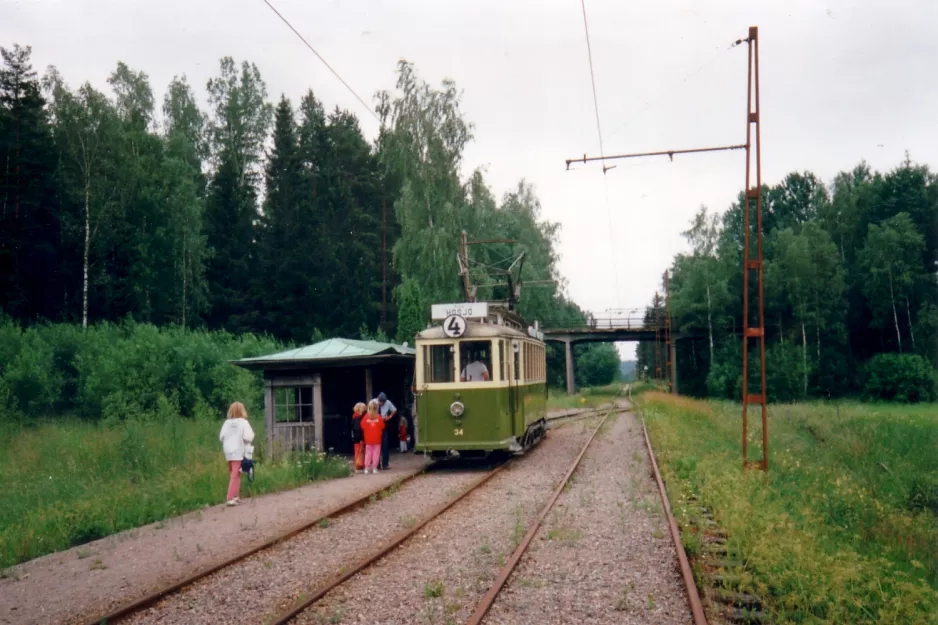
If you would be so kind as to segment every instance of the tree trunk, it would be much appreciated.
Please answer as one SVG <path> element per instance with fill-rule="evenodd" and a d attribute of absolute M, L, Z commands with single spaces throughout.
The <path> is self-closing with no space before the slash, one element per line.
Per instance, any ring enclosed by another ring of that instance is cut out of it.
<path fill-rule="evenodd" d="M 6 215 L 6 209 L 9 193 L 8 185 L 4 185 L 4 197 L 2 206 L 0 206 L 0 218 L 4 218 Z M 4 181 L 9 174 L 10 156 L 8 151 L 7 153 L 6 164 L 4 170 L 3 175 Z"/>
<path fill-rule="evenodd" d="M 86 177 L 85 186 L 85 235 L 83 255 L 83 283 L 82 320 L 82 327 L 87 329 L 88 319 L 88 297 L 89 265 L 91 234 L 90 221 L 90 181 Z"/>
<path fill-rule="evenodd" d="M 913 326 L 910 311 L 910 305 L 908 295 L 906 295 L 906 303 L 907 315 L 909 326 L 910 335 L 913 349 L 914 352 L 916 348 Z"/>
<path fill-rule="evenodd" d="M 821 312 L 820 309 L 820 294 L 815 290 L 815 310 L 816 314 L 815 318 L 816 332 L 816 339 L 817 361 L 820 369 L 821 352 L 820 329 Z"/>
<path fill-rule="evenodd" d="M 186 328 L 187 286 L 187 280 L 188 264 L 186 244 L 186 241 L 184 237 L 183 246 L 182 290 L 182 312 L 181 319 L 183 328 Z"/>
<path fill-rule="evenodd" d="M 16 178 L 14 195 L 15 217 L 19 221 L 20 195 L 20 189 L 21 185 L 20 172 L 21 151 L 20 140 L 20 115 L 18 114 L 16 118 Z"/>
<path fill-rule="evenodd" d="M 802 331 L 803 343 L 803 393 L 806 397 L 808 388 L 807 354 L 806 339 L 806 335 L 804 322 L 802 321 L 801 327 Z"/>
<path fill-rule="evenodd" d="M 820 329 L 819 324 L 816 325 L 817 355 L 818 363 L 820 363 L 821 354 L 820 341 Z"/>
<path fill-rule="evenodd" d="M 898 317 L 895 302 L 895 298 L 891 273 L 891 270 L 888 274 L 892 307 L 894 318 L 894 322 L 897 335 L 898 347 L 899 353 L 902 353 L 902 348 L 901 335 L 898 321 Z"/>
<path fill-rule="evenodd" d="M 709 347 L 710 365 L 712 366 L 714 359 L 714 347 L 713 330 L 711 306 L 711 299 L 710 286 L 708 281 L 706 290 L 707 294 L 708 317 L 709 343 Z"/>

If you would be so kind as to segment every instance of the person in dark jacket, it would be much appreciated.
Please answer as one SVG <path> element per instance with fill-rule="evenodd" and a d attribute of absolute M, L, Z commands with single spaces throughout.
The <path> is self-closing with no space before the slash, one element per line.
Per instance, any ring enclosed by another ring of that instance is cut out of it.
<path fill-rule="evenodd" d="M 356 473 L 362 473 L 364 466 L 364 459 L 365 451 L 363 439 L 363 431 L 361 425 L 361 421 L 367 409 L 364 403 L 359 402 L 354 406 L 351 424 L 351 436 L 354 452 L 354 467 Z"/>
<path fill-rule="evenodd" d="M 381 392 L 375 400 L 379 408 L 379 413 L 381 418 L 385 423 L 385 427 L 381 444 L 381 451 L 380 466 L 381 470 L 388 470 L 389 452 L 392 433 L 391 422 L 397 414 L 397 410 L 393 403 L 389 401 L 385 393 Z"/>

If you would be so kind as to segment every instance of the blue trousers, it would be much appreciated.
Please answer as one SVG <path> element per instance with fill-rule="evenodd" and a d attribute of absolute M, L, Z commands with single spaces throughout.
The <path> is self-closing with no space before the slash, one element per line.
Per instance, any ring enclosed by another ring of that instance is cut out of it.
<path fill-rule="evenodd" d="M 390 439 L 391 433 L 390 428 L 386 427 L 383 433 L 381 445 L 381 449 L 380 464 L 382 469 L 388 469 L 389 457 Z"/>

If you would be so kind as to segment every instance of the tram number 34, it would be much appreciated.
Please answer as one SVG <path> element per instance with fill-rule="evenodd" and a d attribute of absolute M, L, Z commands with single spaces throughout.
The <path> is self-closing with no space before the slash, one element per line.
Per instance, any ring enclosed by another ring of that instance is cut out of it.
<path fill-rule="evenodd" d="M 463 429 L 455 429 L 454 431 L 454 435 L 457 436 L 462 436 L 463 434 Z"/>

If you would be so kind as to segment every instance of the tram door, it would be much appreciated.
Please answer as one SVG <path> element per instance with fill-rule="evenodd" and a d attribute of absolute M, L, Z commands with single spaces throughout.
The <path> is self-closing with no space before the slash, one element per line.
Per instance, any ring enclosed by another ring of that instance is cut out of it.
<path fill-rule="evenodd" d="M 523 430 L 523 419 L 520 414 L 521 410 L 521 404 L 519 394 L 519 385 L 521 370 L 520 344 L 517 341 L 505 342 L 510 348 L 509 356 L 511 364 L 510 368 L 509 389 L 509 403 L 513 427 L 516 431 Z"/>

